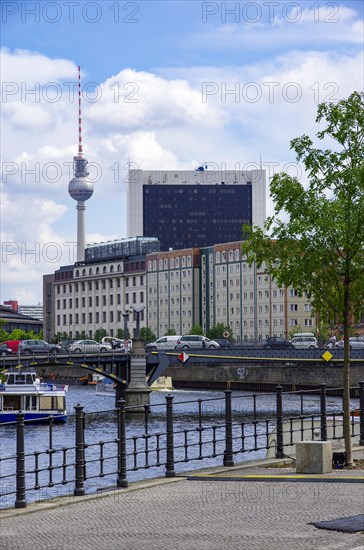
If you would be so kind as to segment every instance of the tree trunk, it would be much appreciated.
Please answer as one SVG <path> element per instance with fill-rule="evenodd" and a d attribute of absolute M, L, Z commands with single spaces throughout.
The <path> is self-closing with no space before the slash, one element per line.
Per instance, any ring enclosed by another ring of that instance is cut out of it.
<path fill-rule="evenodd" d="M 343 429 L 346 457 L 346 462 L 349 467 L 353 465 L 351 432 L 350 417 L 350 355 L 349 332 L 349 320 L 350 312 L 349 285 L 344 283 L 344 320 L 343 324 L 344 332 L 344 354 L 343 377 Z"/>

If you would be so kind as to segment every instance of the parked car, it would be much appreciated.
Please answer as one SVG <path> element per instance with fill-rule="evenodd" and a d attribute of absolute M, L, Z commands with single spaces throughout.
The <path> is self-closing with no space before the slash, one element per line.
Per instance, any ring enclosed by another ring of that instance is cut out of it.
<path fill-rule="evenodd" d="M 100 343 L 94 340 L 78 340 L 69 345 L 68 350 L 70 352 L 78 353 L 99 352 L 104 352 L 111 351 L 111 345 L 107 343 Z"/>
<path fill-rule="evenodd" d="M 318 348 L 318 343 L 317 339 L 313 336 L 295 336 L 289 341 L 293 344 L 295 348 L 304 349 L 309 349 Z"/>
<path fill-rule="evenodd" d="M 50 344 L 43 340 L 39 340 L 33 339 L 35 340 L 24 340 L 19 344 L 18 351 L 21 353 L 35 354 L 44 353 L 56 353 L 61 351 L 60 345 Z"/>
<path fill-rule="evenodd" d="M 71 344 L 76 341 L 74 340 L 62 340 L 59 345 L 61 349 L 62 352 L 65 353 L 67 352 L 70 345 Z"/>
<path fill-rule="evenodd" d="M 230 341 L 226 339 L 215 339 L 214 341 L 218 343 L 221 349 L 222 348 L 230 348 L 232 345 Z"/>
<path fill-rule="evenodd" d="M 168 350 L 169 349 L 170 350 L 174 349 L 177 343 L 181 337 L 181 335 L 172 335 L 170 336 L 164 336 L 153 342 L 146 344 L 145 349 L 147 351 Z"/>
<path fill-rule="evenodd" d="M 0 346 L 0 355 L 4 357 L 13 353 L 11 349 L 8 347 L 6 343 L 1 343 Z"/>
<path fill-rule="evenodd" d="M 106 336 L 102 338 L 101 343 L 104 344 L 109 344 L 111 347 L 111 349 L 123 351 L 129 350 L 128 340 L 121 339 L 114 337 L 108 336 Z"/>
<path fill-rule="evenodd" d="M 220 348 L 220 345 L 216 341 L 208 339 L 207 337 L 199 335 L 184 335 L 178 340 L 176 345 L 174 349 L 179 350 L 179 349 L 183 350 L 188 349 L 202 349 L 206 348 L 215 349 Z"/>
<path fill-rule="evenodd" d="M 355 337 L 350 337 L 349 340 L 349 344 L 351 349 L 360 349 L 364 348 L 364 336 L 359 336 Z"/>
<path fill-rule="evenodd" d="M 265 340 L 264 340 L 262 344 L 262 348 L 269 349 L 286 349 L 288 348 L 295 349 L 295 347 L 293 343 L 280 337 L 274 336 L 273 337 L 269 337 Z"/>
<path fill-rule="evenodd" d="M 19 346 L 21 342 L 21 340 L 12 340 L 3 342 L 1 343 L 4 344 L 14 353 L 17 353 L 18 351 Z"/>

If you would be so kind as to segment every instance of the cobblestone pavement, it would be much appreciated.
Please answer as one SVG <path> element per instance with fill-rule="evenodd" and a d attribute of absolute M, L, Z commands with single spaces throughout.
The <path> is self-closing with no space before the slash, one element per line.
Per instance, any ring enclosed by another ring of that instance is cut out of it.
<path fill-rule="evenodd" d="M 81 497 L 69 500 L 61 499 L 56 507 L 52 504 L 34 504 L 23 510 L 4 511 L 0 513 L 0 550 L 121 550 L 181 550 L 268 550 L 364 550 L 363 532 L 354 534 L 318 529 L 309 523 L 357 515 L 364 512 L 363 483 L 271 481 L 267 479 L 263 481 L 188 480 L 184 478 L 174 478 L 170 480 L 155 480 L 151 482 L 141 482 L 126 489 L 92 497 Z M 263 474 L 292 473 L 286 470 L 271 468 L 265 469 L 250 468 L 242 470 L 234 469 L 234 476 L 256 473 Z M 363 475 L 363 471 L 341 471 L 333 475 Z"/>

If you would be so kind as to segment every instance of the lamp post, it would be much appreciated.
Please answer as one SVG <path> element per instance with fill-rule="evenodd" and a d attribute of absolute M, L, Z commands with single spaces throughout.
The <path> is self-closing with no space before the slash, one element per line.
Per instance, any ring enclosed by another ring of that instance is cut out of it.
<path fill-rule="evenodd" d="M 122 314 L 124 321 L 124 327 L 123 331 L 124 333 L 123 335 L 125 340 L 128 340 L 129 338 L 128 327 L 128 323 L 130 311 L 126 311 L 128 312 L 122 312 Z"/>
<path fill-rule="evenodd" d="M 138 307 L 133 305 L 130 306 L 130 307 L 132 311 L 136 314 L 136 324 L 135 337 L 138 338 L 139 338 L 140 328 L 140 316 L 141 312 L 145 309 L 145 305 L 142 305 Z"/>

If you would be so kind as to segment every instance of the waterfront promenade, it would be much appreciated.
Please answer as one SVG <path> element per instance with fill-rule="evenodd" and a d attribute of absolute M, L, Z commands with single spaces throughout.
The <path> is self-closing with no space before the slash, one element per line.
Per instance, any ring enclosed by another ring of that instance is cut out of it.
<path fill-rule="evenodd" d="M 121 550 L 187 550 L 241 550 L 364 550 L 363 532 L 351 533 L 317 528 L 310 523 L 357 516 L 364 513 L 363 469 L 334 470 L 330 473 L 316 476 L 296 476 L 294 466 L 287 459 L 254 461 L 227 468 L 221 467 L 195 471 L 170 479 L 162 478 L 134 483 L 129 488 L 81 497 L 65 497 L 52 501 L 31 504 L 25 509 L 0 510 L 0 549 L 5 550 Z M 364 446 L 354 450 L 354 458 L 364 460 Z M 354 519 L 349 524 L 354 525 Z"/>

